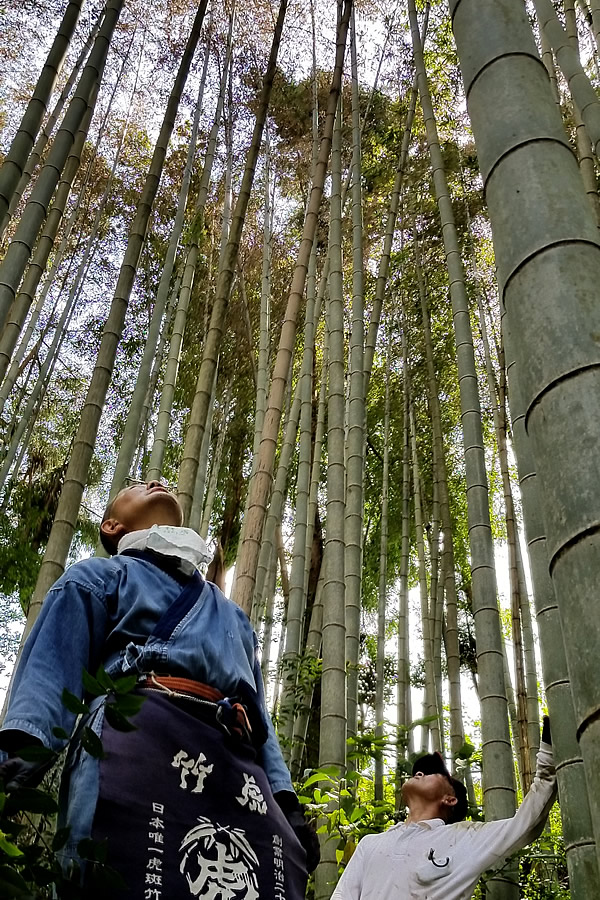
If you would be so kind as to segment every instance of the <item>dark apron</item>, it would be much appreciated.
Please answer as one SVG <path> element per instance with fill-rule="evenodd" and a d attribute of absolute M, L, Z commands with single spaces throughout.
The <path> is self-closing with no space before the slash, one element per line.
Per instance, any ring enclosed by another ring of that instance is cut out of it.
<path fill-rule="evenodd" d="M 108 840 L 107 864 L 120 874 L 129 888 L 125 891 L 109 890 L 111 900 L 186 900 L 203 897 L 215 900 L 304 900 L 306 881 L 306 854 L 271 793 L 266 774 L 256 760 L 256 749 L 220 727 L 215 720 L 215 710 L 191 700 L 175 699 L 150 690 L 142 690 L 147 699 L 133 721 L 135 732 L 119 732 L 104 721 L 101 738 L 106 757 L 99 764 L 99 795 L 92 827 L 93 840 Z M 176 575 L 183 588 L 151 633 L 165 641 L 197 601 L 204 583 L 197 573 L 189 579 Z M 84 878 L 87 900 L 108 900 L 106 888 L 95 887 L 88 867 Z M 148 560 L 166 569 L 170 563 L 145 552 L 128 551 L 128 555 Z M 252 716 L 254 744 L 265 741 L 260 716 Z"/>
<path fill-rule="evenodd" d="M 144 691 L 147 699 L 134 720 L 138 730 L 123 734 L 104 722 L 102 738 L 106 758 L 100 762 L 100 790 L 92 830 L 93 840 L 108 839 L 107 864 L 119 872 L 128 886 L 128 891 L 111 891 L 111 898 L 142 898 L 146 900 L 180 900 L 205 897 L 214 900 L 303 900 L 306 882 L 306 855 L 271 793 L 267 777 L 255 759 L 255 749 L 196 716 L 192 702 L 175 701 L 159 693 Z M 105 890 L 95 896 L 93 884 L 89 884 L 89 897 L 106 897 Z"/>

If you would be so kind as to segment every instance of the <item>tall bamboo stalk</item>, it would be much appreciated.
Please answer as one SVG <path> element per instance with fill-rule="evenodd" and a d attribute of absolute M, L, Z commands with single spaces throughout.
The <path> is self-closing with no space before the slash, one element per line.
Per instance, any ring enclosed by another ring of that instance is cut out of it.
<path fill-rule="evenodd" d="M 574 110 L 575 138 L 581 173 L 586 189 L 587 194 L 600 226 L 600 200 L 598 196 L 597 179 L 594 158 L 587 127 L 583 121 L 578 105 L 574 103 Z M 574 0 L 564 0 L 566 30 L 570 46 L 572 47 L 580 59 L 580 52 L 577 22 Z"/>
<path fill-rule="evenodd" d="M 184 521 L 189 520 L 198 465 L 198 455 L 206 425 L 212 382 L 214 376 L 237 259 L 243 226 L 251 191 L 273 84 L 277 68 L 277 59 L 287 7 L 287 0 L 281 0 L 268 63 L 264 78 L 250 147 L 232 221 L 227 247 L 221 258 L 217 287 L 208 330 L 204 343 L 201 363 L 185 441 L 178 483 L 178 495 L 184 514 Z M 246 611 L 251 609 L 251 594 Z"/>
<path fill-rule="evenodd" d="M 385 702 L 385 681 L 384 677 L 386 626 L 388 552 L 388 514 L 390 419 L 390 375 L 391 339 L 388 333 L 387 338 L 388 346 L 386 356 L 384 414 L 382 489 L 380 529 L 380 554 L 377 621 L 376 690 L 375 716 L 376 722 L 376 738 L 383 739 L 385 732 L 384 722 Z M 374 797 L 376 801 L 384 801 L 384 778 L 383 753 L 379 753 L 375 759 L 374 788 Z"/>
<path fill-rule="evenodd" d="M 46 59 L 35 88 L 11 145 L 0 169 L 0 221 L 2 225 L 0 232 L 1 239 L 7 223 L 5 217 L 47 110 L 47 105 L 52 94 L 80 16 L 83 0 L 70 0 L 67 6 L 52 46 Z M 80 126 L 78 121 L 71 126 L 76 130 Z"/>
<path fill-rule="evenodd" d="M 592 28 L 596 44 L 597 51 L 600 51 L 600 0 L 590 0 L 589 8 L 592 20 Z"/>
<path fill-rule="evenodd" d="M 444 588 L 446 599 L 446 615 L 445 642 L 449 684 L 450 718 L 450 744 L 454 768 L 456 764 L 456 754 L 464 744 L 464 733 L 462 717 L 462 704 L 460 674 L 460 658 L 458 634 L 458 601 L 456 585 L 453 529 L 450 504 L 438 382 L 434 357 L 429 308 L 422 271 L 421 258 L 418 238 L 415 231 L 414 248 L 414 260 L 421 307 L 422 325 L 428 376 L 428 397 L 431 416 L 434 477 L 439 493 L 439 503 L 443 537 L 443 549 L 441 568 L 444 578 Z"/>
<path fill-rule="evenodd" d="M 180 275 L 176 275 L 174 282 L 170 290 L 170 294 L 165 313 L 159 342 L 144 400 L 142 413 L 143 431 L 147 438 L 150 427 L 151 411 L 160 376 L 163 371 L 168 340 L 172 332 L 181 281 Z M 149 457 L 147 446 L 147 441 L 145 438 L 143 451 L 140 456 L 139 460 L 134 467 L 135 472 L 140 471 L 142 479 L 146 480 L 146 474 Z M 141 447 L 141 443 L 138 452 Z"/>
<path fill-rule="evenodd" d="M 504 409 L 500 407 L 495 374 L 492 362 L 482 299 L 479 291 L 476 291 L 490 402 L 492 407 L 503 490 L 509 562 L 509 578 L 511 601 L 513 652 L 515 664 L 515 676 L 518 728 L 513 736 L 520 746 L 520 770 L 524 794 L 529 790 L 535 773 L 535 757 L 529 746 L 529 715 L 533 713 L 535 730 L 539 735 L 539 715 L 536 708 L 528 703 L 528 687 L 526 683 L 521 611 L 523 602 L 528 602 L 526 586 L 520 572 L 517 557 L 519 540 L 510 478 L 505 415 Z M 535 707 L 537 707 L 537 681 L 535 691 Z"/>
<path fill-rule="evenodd" d="M 272 556 L 268 564 L 268 570 L 265 587 L 265 607 L 261 614 L 260 619 L 253 623 L 256 629 L 261 622 L 263 623 L 261 669 L 265 684 L 269 683 L 270 679 L 270 666 L 272 647 L 272 638 L 274 619 L 274 605 L 276 584 L 277 568 L 277 555 L 274 547 L 272 547 Z"/>
<path fill-rule="evenodd" d="M 104 68 L 112 36 L 125 0 L 108 0 L 104 20 L 76 90 L 49 152 L 46 162 L 37 178 L 14 235 L 0 267 L 0 329 L 4 326 L 9 311 L 41 227 L 47 215 L 50 202 L 84 116 L 88 108 L 92 91 Z M 16 175 L 15 186 L 22 171 L 20 167 L 12 171 Z"/>
<path fill-rule="evenodd" d="M 329 337 L 327 425 L 327 507 L 325 537 L 325 573 L 323 591 L 323 663 L 321 705 L 320 765 L 339 765 L 341 774 L 345 765 L 346 720 L 345 587 L 345 382 L 344 314 L 341 219 L 341 104 L 339 102 L 333 138 L 331 167 L 332 177 L 329 246 L 330 267 L 327 318 Z"/>
<path fill-rule="evenodd" d="M 189 145 L 180 188 L 176 213 L 162 270 L 151 318 L 146 337 L 145 345 L 127 415 L 111 485 L 109 499 L 113 498 L 121 489 L 130 470 L 139 436 L 144 408 L 144 401 L 169 292 L 177 251 L 183 230 L 185 213 L 196 149 L 196 145 L 210 53 L 210 34 L 207 34 L 203 67 L 195 106 Z"/>
<path fill-rule="evenodd" d="M 379 264 L 375 295 L 370 318 L 370 322 L 365 341 L 364 363 L 365 379 L 365 397 L 367 396 L 377 339 L 378 330 L 389 271 L 391 252 L 395 234 L 396 222 L 406 167 L 418 92 L 416 73 L 412 86 L 396 174 L 386 218 L 383 250 Z M 427 31 L 429 15 L 429 6 L 427 5 L 423 24 L 422 39 L 424 41 Z"/>
<path fill-rule="evenodd" d="M 334 766 L 340 778 L 344 775 L 346 763 L 347 710 L 345 588 L 345 368 L 342 242 L 342 221 L 341 96 L 338 100 L 332 144 L 329 238 L 329 297 L 327 307 L 327 324 L 329 339 L 327 412 L 327 489 L 324 558 L 321 701 L 319 747 L 319 767 Z M 331 892 L 330 887 L 338 872 L 334 841 L 326 841 L 322 846 L 321 861 L 315 876 L 315 898 L 327 898 Z M 338 5 L 338 20 L 342 9 Z"/>
<path fill-rule="evenodd" d="M 398 616 L 397 683 L 396 703 L 397 719 L 396 754 L 397 752 L 395 793 L 397 805 L 401 802 L 402 764 L 406 757 L 407 745 L 407 728 L 410 723 L 410 670 L 408 606 L 409 591 L 408 582 L 410 546 L 410 448 L 409 411 L 409 398 L 405 376 L 403 383 L 402 501 L 401 558 L 400 562 L 398 596 L 399 610 Z M 404 376 L 407 370 L 407 342 L 403 335 L 402 367 Z"/>
<path fill-rule="evenodd" d="M 83 46 L 66 83 L 51 113 L 42 128 L 24 167 L 23 172 L 15 189 L 7 211 L 0 221 L 0 239 L 15 211 L 37 165 L 53 133 L 55 127 L 82 67 L 90 51 L 101 24 L 103 11 L 98 16 Z"/>
<path fill-rule="evenodd" d="M 310 572 L 311 558 L 318 512 L 318 495 L 321 482 L 321 471 L 322 455 L 326 424 L 327 400 L 328 330 L 325 326 L 323 331 L 319 394 L 317 409 L 310 483 L 305 559 L 305 591 L 307 590 Z"/>
<path fill-rule="evenodd" d="M 480 700 L 482 714 L 483 788 L 486 816 L 491 819 L 511 817 L 515 808 L 514 775 L 507 714 L 492 535 L 489 516 L 489 502 L 479 394 L 465 281 L 454 217 L 423 58 L 423 50 L 419 34 L 415 0 L 409 0 L 409 11 L 413 49 L 428 143 L 432 162 L 435 191 L 442 224 L 442 232 L 448 269 L 459 379 L 466 476 L 474 613 L 476 626 Z M 506 882 L 501 874 L 489 882 L 492 896 L 512 897 L 517 895 L 516 873 L 507 869 Z"/>
<path fill-rule="evenodd" d="M 273 551 L 276 525 L 281 522 L 284 503 L 287 490 L 287 476 L 295 445 L 301 407 L 301 393 L 297 390 L 292 405 L 284 433 L 273 491 L 271 496 L 257 571 L 256 587 L 253 602 L 253 609 L 261 608 L 266 576 L 270 558 Z"/>
<path fill-rule="evenodd" d="M 318 220 L 318 216 L 328 164 L 337 100 L 340 93 L 343 63 L 352 0 L 344 0 L 344 8 L 337 30 L 335 67 L 332 79 L 318 160 L 315 169 L 310 198 L 284 319 L 265 417 L 257 467 L 249 487 L 250 497 L 247 517 L 244 523 L 233 594 L 234 598 L 243 609 L 249 610 L 251 606 L 267 504 L 273 477 L 272 472 L 282 408 L 295 341 L 298 313 L 302 300 L 307 269 Z"/>
<path fill-rule="evenodd" d="M 208 463 L 211 445 L 215 406 L 217 392 L 218 368 L 214 374 L 208 418 L 199 455 L 194 497 L 188 523 L 188 527 L 198 531 L 201 525 L 204 506 L 205 489 L 208 477 Z"/>
<path fill-rule="evenodd" d="M 599 534 L 598 530 L 597 453 L 600 439 L 598 326 L 597 288 L 600 278 L 600 254 L 596 223 L 585 196 L 579 170 L 564 133 L 523 5 L 517 0 L 451 0 L 454 31 L 492 227 L 502 304 L 514 343 L 513 350 L 524 416 L 540 481 L 547 538 L 548 561 L 560 613 L 576 715 L 576 728 L 588 785 L 594 784 L 600 765 L 600 682 L 597 676 L 597 647 L 600 640 L 600 625 L 595 610 Z M 600 845 L 600 796 L 592 789 L 588 794 L 597 849 Z M 510 116 L 511 127 L 507 130 L 505 114 Z"/>
<path fill-rule="evenodd" d="M 554 100 L 559 107 L 561 102 L 556 69 L 552 47 L 547 36 L 546 30 L 540 25 L 539 28 L 539 35 L 542 59 L 550 80 Z"/>
<path fill-rule="evenodd" d="M 29 612 L 26 633 L 30 630 L 38 614 L 47 591 L 64 569 L 93 452 L 101 415 L 112 373 L 117 347 L 123 330 L 125 315 L 161 174 L 182 93 L 198 41 L 208 0 L 202 0 L 195 17 L 169 99 L 159 135 L 131 229 L 115 292 L 103 333 L 97 360 L 88 391 L 59 502 Z"/>
<path fill-rule="evenodd" d="M 17 453 L 22 438 L 31 419 L 35 416 L 47 387 L 49 375 L 57 360 L 61 345 L 66 336 L 69 322 L 73 314 L 76 301 L 79 295 L 77 291 L 72 291 L 64 306 L 56 326 L 52 340 L 34 386 L 25 404 L 19 406 L 19 419 L 16 431 L 12 438 L 11 443 L 0 467 L 0 490 L 4 485 L 8 478 L 11 465 Z"/>
<path fill-rule="evenodd" d="M 232 51 L 233 29 L 235 17 L 235 3 L 230 15 L 226 57 L 221 78 L 216 110 L 209 137 L 194 215 L 194 225 L 191 232 L 170 345 L 153 444 L 147 474 L 148 480 L 155 480 L 161 477 L 171 421 L 172 408 L 192 289 L 197 267 L 204 224 L 204 217 L 224 102 Z M 208 297 L 205 308 L 208 309 Z"/>
<path fill-rule="evenodd" d="M 305 688 L 303 696 L 300 701 L 298 714 L 295 721 L 290 766 L 292 777 L 297 780 L 300 776 L 303 754 L 306 747 L 306 738 L 314 690 L 314 684 L 310 681 Z M 322 575 L 318 581 L 312 608 L 305 650 L 306 659 L 318 660 L 320 654 L 322 639 L 322 621 L 323 613 L 322 596 L 323 580 Z"/>
<path fill-rule="evenodd" d="M 361 175 L 361 133 L 355 19 L 353 10 L 351 15 L 350 42 L 352 81 L 352 133 L 353 137 L 352 178 L 352 315 L 349 356 L 349 377 L 346 466 L 345 555 L 346 613 L 347 702 L 348 736 L 356 734 L 358 693 L 358 671 L 361 607 L 363 508 L 363 486 L 365 455 L 364 303 L 363 230 Z"/>
<path fill-rule="evenodd" d="M 296 521 L 290 578 L 290 601 L 288 611 L 285 650 L 282 659 L 283 690 L 282 695 L 282 720 L 278 730 L 284 739 L 283 750 L 288 761 L 293 750 L 294 727 L 297 719 L 295 702 L 298 667 L 300 660 L 303 624 L 316 510 L 316 504 L 311 504 L 311 491 L 314 468 L 311 464 L 312 449 L 312 417 L 313 373 L 315 365 L 315 337 L 323 299 L 321 291 L 316 296 L 316 248 L 313 242 L 307 273 L 303 357 L 299 381 L 299 391 L 301 396 L 300 427 L 296 489 Z M 318 91 L 316 69 L 316 37 L 314 15 L 314 5 L 311 0 L 311 11 L 313 50 L 312 170 L 314 174 L 318 156 Z M 263 405 L 258 446 L 255 439 L 253 465 L 257 463 L 266 402 L 266 393 L 260 398 Z M 314 454 L 320 461 L 322 434 L 320 439 L 315 435 Z M 261 298 L 261 330 L 262 317 L 264 289 Z M 263 281 L 264 285 L 265 259 L 263 255 Z M 257 411 L 259 406 L 259 395 L 257 390 Z"/>
<path fill-rule="evenodd" d="M 282 659 L 282 678 L 283 682 L 281 703 L 282 733 L 286 739 L 284 752 L 288 759 L 292 743 L 294 720 L 294 700 L 298 667 L 300 658 L 305 601 L 305 572 L 311 469 L 312 437 L 312 387 L 315 346 L 315 298 L 314 291 L 307 298 L 304 328 L 304 342 L 302 366 L 298 389 L 301 398 L 300 417 L 300 429 L 296 486 L 296 515 L 290 579 L 290 597 L 288 609 L 285 650 Z"/>
<path fill-rule="evenodd" d="M 66 162 L 64 172 L 59 180 L 56 193 L 41 235 L 20 288 L 11 306 L 0 341 L 0 379 L 5 374 L 18 338 L 34 298 L 54 244 L 80 163 L 84 145 L 95 106 L 99 85 L 99 80 L 90 99 L 90 104 Z M 132 36 L 108 102 L 96 139 L 74 208 L 65 225 L 61 242 L 52 262 L 52 266 L 30 319 L 22 345 L 22 353 L 15 355 L 0 392 L 0 403 L 4 403 L 17 376 L 18 367 L 27 346 L 28 341 L 34 329 L 64 255 L 69 246 L 73 229 L 78 217 L 91 174 L 107 127 L 113 102 L 129 61 L 129 55 L 134 42 Z M 108 197 L 127 131 L 131 104 L 136 92 L 143 53 L 140 53 L 135 82 L 127 115 L 119 140 L 112 167 L 97 209 L 84 257 L 90 255 L 95 239 L 95 235 Z M 82 218 L 87 214 L 89 203 L 88 199 Z"/>
<path fill-rule="evenodd" d="M 600 154 L 600 101 L 583 67 L 576 47 L 561 25 L 551 0 L 532 0 L 540 23 L 554 51 L 557 62 L 568 84 L 572 97 L 582 121 L 586 127 L 597 159 Z"/>
<path fill-rule="evenodd" d="M 22 283 L 10 308 L 5 326 L 0 339 L 0 378 L 4 377 L 0 394 L 0 409 L 3 408 L 17 376 L 20 360 L 15 360 L 8 373 L 11 356 L 49 258 L 81 160 L 81 156 L 89 127 L 92 109 L 90 108 L 79 129 L 59 183 L 56 195 L 43 230 Z M 70 235 L 77 216 L 81 209 L 80 202 L 87 186 L 91 164 L 91 160 L 87 175 L 83 179 L 81 190 L 72 216 L 65 229 L 65 235 Z M 28 330 L 30 336 L 35 328 L 38 316 L 36 315 Z M 43 291 L 43 300 L 47 298 L 47 291 Z M 49 289 L 51 283 L 50 278 L 47 283 Z M 67 236 L 65 247 L 69 241 Z M 23 355 L 26 348 L 24 344 Z"/>
<path fill-rule="evenodd" d="M 429 752 L 429 737 L 431 736 L 432 750 L 440 750 L 440 733 L 439 714 L 436 707 L 435 688 L 435 677 L 433 665 L 433 644 L 432 640 L 426 565 L 421 479 L 417 448 L 414 404 L 409 393 L 409 414 L 413 483 L 415 530 L 418 561 L 418 573 L 421 614 L 421 623 L 423 643 L 423 656 L 425 676 L 425 684 L 423 706 L 423 718 L 436 718 L 423 725 L 421 744 L 423 752 Z"/>
<path fill-rule="evenodd" d="M 201 537 L 206 539 L 208 535 L 213 505 L 217 487 L 224 444 L 227 433 L 227 424 L 231 400 L 232 385 L 230 384 L 226 389 L 223 401 L 221 420 L 217 441 L 213 458 L 209 482 L 205 500 L 202 520 L 199 531 Z"/>
<path fill-rule="evenodd" d="M 271 161 L 269 130 L 267 126 L 265 129 L 264 188 L 263 252 L 262 265 L 260 320 L 256 394 L 255 423 L 253 450 L 253 462 L 258 453 L 262 431 L 267 397 L 270 333 L 271 258 L 272 254 L 271 223 L 272 214 L 271 195 L 271 181 L 270 177 Z"/>

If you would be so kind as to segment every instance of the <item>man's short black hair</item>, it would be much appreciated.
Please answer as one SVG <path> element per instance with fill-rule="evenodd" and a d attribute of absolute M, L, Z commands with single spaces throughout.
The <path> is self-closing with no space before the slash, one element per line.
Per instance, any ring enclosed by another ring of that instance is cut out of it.
<path fill-rule="evenodd" d="M 118 541 L 108 535 L 103 531 L 102 526 L 106 520 L 112 517 L 112 513 L 113 501 L 109 501 L 104 511 L 100 527 L 100 540 L 105 551 L 111 556 L 117 555 L 118 549 Z"/>
<path fill-rule="evenodd" d="M 446 820 L 448 824 L 453 824 L 464 819 L 468 813 L 468 803 L 467 792 L 464 784 L 451 775 L 440 753 L 436 752 L 429 754 L 425 754 L 417 759 L 413 766 L 412 772 L 413 776 L 419 772 L 426 775 L 433 774 L 442 774 L 448 781 L 457 799 L 457 803 L 450 808 Z"/>

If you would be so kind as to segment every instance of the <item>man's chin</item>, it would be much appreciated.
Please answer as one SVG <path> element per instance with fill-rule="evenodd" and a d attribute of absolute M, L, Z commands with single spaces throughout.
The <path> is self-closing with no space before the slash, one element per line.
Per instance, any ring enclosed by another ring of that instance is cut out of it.
<path fill-rule="evenodd" d="M 148 494 L 149 499 L 152 504 L 153 509 L 165 511 L 167 520 L 163 521 L 158 521 L 154 524 L 174 525 L 181 526 L 183 519 L 183 512 L 175 494 L 170 492 L 165 489 L 152 489 Z"/>

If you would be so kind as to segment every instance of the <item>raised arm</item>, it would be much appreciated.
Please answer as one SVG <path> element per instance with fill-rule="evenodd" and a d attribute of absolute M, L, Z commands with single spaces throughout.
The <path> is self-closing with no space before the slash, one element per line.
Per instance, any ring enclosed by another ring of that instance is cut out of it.
<path fill-rule="evenodd" d="M 514 817 L 486 823 L 478 829 L 476 838 L 478 846 L 474 849 L 479 852 L 483 868 L 492 868 L 517 851 L 539 837 L 556 795 L 556 776 L 551 745 L 542 741 L 537 757 L 537 764 L 534 782 Z"/>

